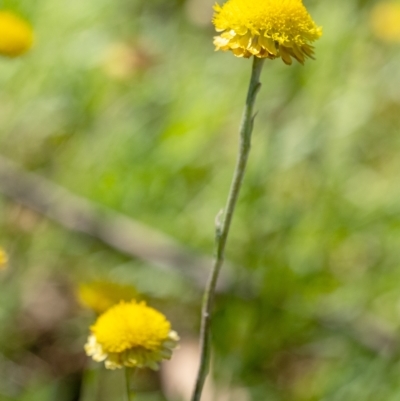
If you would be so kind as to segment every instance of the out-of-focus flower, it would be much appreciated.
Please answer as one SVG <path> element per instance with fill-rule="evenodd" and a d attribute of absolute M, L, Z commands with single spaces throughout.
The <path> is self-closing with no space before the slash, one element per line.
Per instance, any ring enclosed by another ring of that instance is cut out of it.
<path fill-rule="evenodd" d="M 373 8 L 371 12 L 370 19 L 372 29 L 374 34 L 380 39 L 389 42 L 400 42 L 400 2 L 388 1 L 384 2 L 377 3 Z"/>
<path fill-rule="evenodd" d="M 4 270 L 7 266 L 8 260 L 8 256 L 6 252 L 0 246 L 0 270 Z"/>
<path fill-rule="evenodd" d="M 33 30 L 30 24 L 17 15 L 10 11 L 0 10 L 0 55 L 11 57 L 17 57 L 27 52 L 32 46 L 34 38 Z"/>
<path fill-rule="evenodd" d="M 103 63 L 103 68 L 105 73 L 112 78 L 122 80 L 126 80 L 131 78 L 137 73 L 148 70 L 155 62 L 154 56 L 150 54 L 144 46 L 128 44 L 129 43 L 117 42 L 119 43 L 114 43 L 107 49 Z"/>
<path fill-rule="evenodd" d="M 82 305 L 100 314 L 104 312 L 112 306 L 117 304 L 121 301 L 130 301 L 139 297 L 136 288 L 130 285 L 124 285 L 108 281 L 94 281 L 80 284 L 78 290 L 78 298 Z"/>
<path fill-rule="evenodd" d="M 128 303 L 122 302 L 112 307 L 99 317 L 91 329 L 91 333 L 85 346 L 86 353 L 98 362 L 105 361 L 106 368 L 111 369 L 126 367 L 135 367 L 142 368 L 147 367 L 157 371 L 159 363 L 164 359 L 170 359 L 173 350 L 177 345 L 179 338 L 176 332 L 171 330 L 171 325 L 164 315 L 156 310 L 147 306 L 145 302 L 139 302 L 132 301 Z"/>
<path fill-rule="evenodd" d="M 317 26 L 308 13 L 301 0 L 230 0 L 222 6 L 216 4 L 213 22 L 217 31 L 223 32 L 214 38 L 215 50 L 232 51 L 235 56 L 248 58 L 253 55 L 260 58 L 274 59 L 280 57 L 288 65 L 292 64 L 292 57 L 303 64 L 307 57 L 313 58 L 313 47 L 311 43 L 318 39 L 322 34 L 322 28 Z"/>

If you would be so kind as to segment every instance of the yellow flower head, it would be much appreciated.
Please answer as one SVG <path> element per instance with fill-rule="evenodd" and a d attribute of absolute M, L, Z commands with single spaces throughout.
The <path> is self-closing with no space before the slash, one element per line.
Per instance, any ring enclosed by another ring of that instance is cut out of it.
<path fill-rule="evenodd" d="M 5 251 L 1 248 L 0 249 L 0 270 L 4 270 L 6 268 L 8 261 L 8 257 Z"/>
<path fill-rule="evenodd" d="M 130 301 L 138 298 L 138 293 L 134 286 L 124 285 L 108 281 L 92 281 L 94 282 L 82 283 L 78 289 L 78 297 L 81 304 L 99 314 L 103 313 L 112 306 L 122 301 Z"/>
<path fill-rule="evenodd" d="M 385 41 L 390 42 L 400 42 L 400 2 L 386 1 L 378 3 L 372 10 L 371 15 L 371 23 L 372 29 L 375 35 L 379 38 Z"/>
<path fill-rule="evenodd" d="M 308 13 L 301 0 L 229 0 L 221 7 L 218 3 L 215 7 L 215 14 L 213 20 L 216 30 L 223 33 L 213 39 L 217 50 L 231 50 L 235 56 L 248 58 L 253 55 L 257 57 L 274 59 L 280 57 L 289 66 L 292 62 L 292 57 L 303 64 L 307 57 L 313 58 L 313 47 L 311 43 L 318 39 L 322 34 L 322 28 L 317 26 Z"/>
<path fill-rule="evenodd" d="M 148 367 L 157 371 L 159 362 L 165 359 L 170 359 L 173 350 L 176 346 L 179 338 L 176 332 L 172 331 L 170 323 L 163 314 L 141 302 L 132 301 L 127 303 L 121 302 L 108 310 L 100 316 L 91 328 L 91 333 L 85 346 L 86 353 L 98 362 L 105 361 L 106 368 L 111 369 L 126 367 L 137 367 L 141 368 Z"/>
<path fill-rule="evenodd" d="M 28 23 L 12 12 L 2 10 L 4 11 L 0 11 L 0 55 L 11 57 L 16 57 L 23 54 L 29 50 L 33 43 L 33 37 L 34 37 L 32 28 Z"/>

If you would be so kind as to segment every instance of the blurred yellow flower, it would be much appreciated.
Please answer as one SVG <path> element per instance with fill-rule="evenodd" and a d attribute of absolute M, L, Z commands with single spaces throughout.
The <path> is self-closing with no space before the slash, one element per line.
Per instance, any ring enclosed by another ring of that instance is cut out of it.
<path fill-rule="evenodd" d="M 148 367 L 154 370 L 158 370 L 158 364 L 164 359 L 170 359 L 173 350 L 177 345 L 179 338 L 176 332 L 172 331 L 170 323 L 163 314 L 152 308 L 147 306 L 145 302 L 132 302 L 121 302 L 102 314 L 91 328 L 91 333 L 85 346 L 86 353 L 98 362 L 105 361 L 106 368 L 111 369 L 126 367 L 137 367 L 141 368 Z"/>
<path fill-rule="evenodd" d="M 34 34 L 31 26 L 24 20 L 10 11 L 0 10 L 0 55 L 11 57 L 16 57 L 22 55 L 30 49 L 33 43 Z"/>
<path fill-rule="evenodd" d="M 235 56 L 248 58 L 253 55 L 260 58 L 274 59 L 280 57 L 288 65 L 292 64 L 292 57 L 303 64 L 307 57 L 313 58 L 313 47 L 311 43 L 318 39 L 322 34 L 322 28 L 317 26 L 308 13 L 301 0 L 228 0 L 222 7 L 216 4 L 213 22 L 217 31 L 222 33 L 213 39 L 217 50 L 231 50 Z"/>
<path fill-rule="evenodd" d="M 112 306 L 122 301 L 130 301 L 138 298 L 138 293 L 135 287 L 128 285 L 123 285 L 108 281 L 92 281 L 94 282 L 83 283 L 79 285 L 78 292 L 78 298 L 82 305 L 100 314 L 104 312 Z"/>
<path fill-rule="evenodd" d="M 371 12 L 371 26 L 374 33 L 377 37 L 385 41 L 390 42 L 400 42 L 400 2 L 386 1 L 388 2 L 381 2 L 377 4 L 373 8 Z"/>
<path fill-rule="evenodd" d="M 0 270 L 2 270 L 6 268 L 8 261 L 8 257 L 5 251 L 0 247 Z"/>

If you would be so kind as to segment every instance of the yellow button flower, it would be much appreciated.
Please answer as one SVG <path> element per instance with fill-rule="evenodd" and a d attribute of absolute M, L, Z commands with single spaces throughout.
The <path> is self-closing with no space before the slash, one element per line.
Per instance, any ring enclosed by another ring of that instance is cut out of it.
<path fill-rule="evenodd" d="M 372 29 L 375 35 L 379 38 L 385 41 L 389 42 L 400 43 L 400 2 L 385 1 L 379 3 L 375 5 L 371 12 L 371 21 Z"/>
<path fill-rule="evenodd" d="M 6 268 L 8 261 L 8 257 L 5 251 L 0 247 L 0 270 L 2 270 Z"/>
<path fill-rule="evenodd" d="M 235 56 L 248 58 L 252 56 L 273 59 L 280 57 L 288 65 L 292 64 L 292 57 L 303 64 L 306 58 L 313 58 L 313 47 L 311 43 L 318 39 L 322 34 L 322 28 L 317 26 L 308 13 L 301 0 L 229 0 L 222 7 L 216 4 L 213 22 L 217 31 L 222 33 L 214 38 L 215 50 L 232 51 Z"/>
<path fill-rule="evenodd" d="M 121 301 L 130 301 L 139 297 L 138 293 L 134 286 L 128 285 L 123 285 L 105 280 L 103 281 L 96 281 L 84 283 L 81 284 L 78 289 L 78 298 L 81 304 L 99 314 L 103 313 L 112 306 L 119 303 Z"/>
<path fill-rule="evenodd" d="M 34 38 L 32 27 L 25 21 L 10 11 L 0 10 L 0 55 L 11 57 L 17 57 L 27 52 L 31 47 L 33 43 L 33 36 Z"/>
<path fill-rule="evenodd" d="M 128 303 L 121 302 L 102 314 L 91 328 L 91 333 L 85 346 L 86 353 L 98 362 L 105 361 L 106 368 L 111 369 L 126 367 L 137 367 L 141 368 L 148 367 L 154 370 L 158 370 L 158 364 L 164 359 L 170 359 L 173 350 L 177 345 L 179 338 L 176 332 L 171 330 L 170 323 L 163 314 L 141 302 L 132 301 Z"/>

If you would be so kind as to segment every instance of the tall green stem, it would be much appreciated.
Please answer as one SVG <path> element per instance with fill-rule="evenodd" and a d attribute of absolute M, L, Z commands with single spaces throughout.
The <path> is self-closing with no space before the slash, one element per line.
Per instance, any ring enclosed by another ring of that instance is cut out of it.
<path fill-rule="evenodd" d="M 130 377 L 131 373 L 131 369 L 127 367 L 125 367 L 125 378 L 126 388 L 127 400 L 129 401 L 133 401 L 133 397 L 134 398 L 131 391 Z"/>
<path fill-rule="evenodd" d="M 251 145 L 251 137 L 253 128 L 254 118 L 253 112 L 255 100 L 261 85 L 259 81 L 264 61 L 265 60 L 255 57 L 254 58 L 251 78 L 248 91 L 244 113 L 240 130 L 240 143 L 238 156 L 235 170 L 226 206 L 223 215 L 222 222 L 217 221 L 216 228 L 215 260 L 205 291 L 203 299 L 202 308 L 200 339 L 200 364 L 191 401 L 200 401 L 201 396 L 205 380 L 209 370 L 211 350 L 211 316 L 213 305 L 216 286 L 220 270 L 223 264 L 226 244 L 231 224 L 244 176 Z"/>

